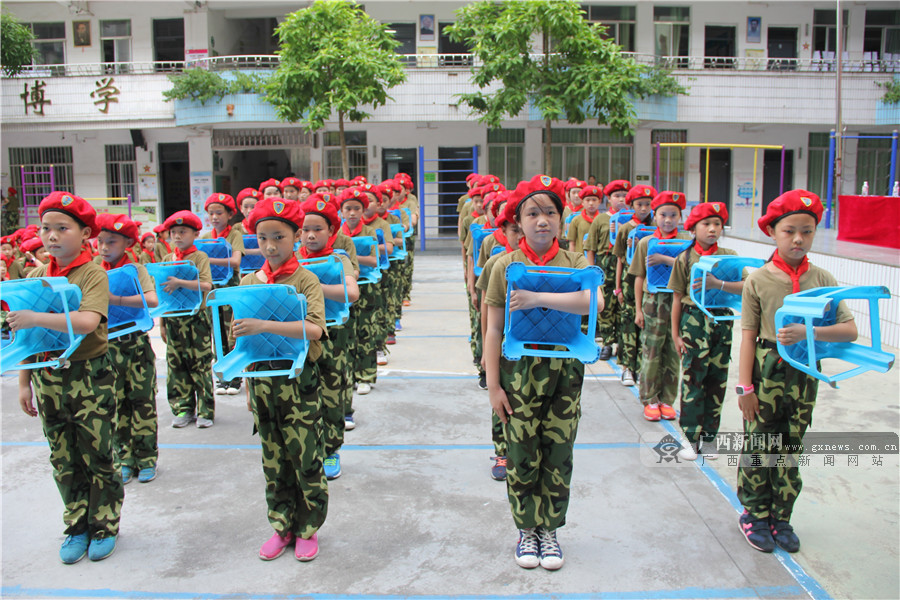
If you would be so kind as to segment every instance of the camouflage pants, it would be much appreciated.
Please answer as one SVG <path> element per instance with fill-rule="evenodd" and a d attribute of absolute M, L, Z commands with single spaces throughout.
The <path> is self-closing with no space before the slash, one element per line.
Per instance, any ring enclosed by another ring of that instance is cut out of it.
<path fill-rule="evenodd" d="M 383 297 L 383 306 L 380 317 L 381 331 L 379 338 L 379 348 L 384 352 L 386 336 L 393 334 L 395 329 L 395 321 L 399 319 L 400 308 L 402 304 L 402 277 L 400 271 L 401 267 L 399 262 L 392 262 L 390 268 L 383 273 L 382 287 Z"/>
<path fill-rule="evenodd" d="M 819 381 L 795 369 L 782 360 L 776 350 L 757 345 L 752 381 L 759 400 L 759 413 L 753 422 L 744 421 L 744 432 L 750 436 L 768 437 L 768 441 L 777 440 L 780 433 L 781 445 L 798 445 L 811 423 Z M 737 495 L 744 508 L 755 518 L 771 517 L 777 520 L 789 521 L 796 500 L 802 488 L 802 482 L 797 464 L 799 453 L 787 454 L 785 464 L 766 464 L 766 456 L 754 453 L 746 447 L 741 456 L 737 477 Z M 784 452 L 778 444 L 768 450 L 769 456 Z M 762 460 L 754 461 L 754 456 Z"/>
<path fill-rule="evenodd" d="M 353 366 L 356 382 L 375 383 L 377 378 L 376 350 L 380 329 L 376 320 L 381 303 L 381 283 L 361 285 L 359 300 L 353 306 L 351 310 L 356 309 L 356 349 Z"/>
<path fill-rule="evenodd" d="M 264 377 L 248 379 L 252 409 L 262 448 L 262 463 L 266 484 L 266 497 L 269 523 L 281 537 L 289 532 L 308 540 L 325 522 L 328 505 L 328 489 L 324 469 L 322 407 L 318 392 L 318 373 L 315 363 L 307 362 L 298 378 L 280 377 Z"/>
<path fill-rule="evenodd" d="M 634 321 L 635 313 L 634 275 L 623 275 L 622 281 L 623 303 L 619 307 L 619 327 L 620 345 L 618 353 L 618 362 L 623 369 L 629 369 L 635 373 L 639 373 L 641 366 L 641 338 L 637 326 Z"/>
<path fill-rule="evenodd" d="M 176 416 L 182 413 L 195 414 L 199 417 L 214 419 L 215 407 L 211 369 L 211 365 L 213 361 L 211 321 L 208 309 L 201 309 L 196 315 L 179 317 L 165 317 L 162 321 L 167 337 L 167 347 L 166 356 L 168 373 L 167 380 L 167 396 L 172 411 Z"/>
<path fill-rule="evenodd" d="M 605 303 L 604 310 L 599 313 L 597 323 L 598 332 L 603 341 L 603 345 L 611 345 L 615 343 L 622 345 L 619 333 L 619 318 L 620 306 L 614 294 L 615 286 L 615 276 L 617 257 L 611 253 L 597 255 L 596 263 L 603 271 L 605 280 L 601 290 Z"/>
<path fill-rule="evenodd" d="M 403 271 L 404 275 L 403 280 L 403 288 L 400 300 L 409 300 L 411 291 L 414 266 L 413 236 L 408 241 L 407 247 L 408 251 L 408 257 L 403 264 L 404 266 Z M 401 312 L 402 310 L 402 301 L 401 302 Z"/>
<path fill-rule="evenodd" d="M 349 360 L 348 355 L 349 333 L 345 326 L 328 327 L 328 339 L 322 340 L 322 354 L 316 362 L 319 372 L 319 395 L 321 399 L 324 430 L 324 448 L 326 457 L 339 451 L 343 443 L 344 435 L 344 419 L 346 412 L 346 393 L 348 389 L 352 398 L 352 384 L 349 373 Z"/>
<path fill-rule="evenodd" d="M 494 448 L 495 456 L 506 456 L 508 451 L 504 431 L 504 426 L 497 415 L 491 410 L 492 420 L 491 435 Z"/>
<path fill-rule="evenodd" d="M 680 424 L 688 442 L 698 442 L 702 438 L 710 442 L 718 432 L 725 394 L 731 355 L 732 331 L 732 321 L 716 321 L 706 316 L 699 308 L 682 304 L 680 331 L 686 350 L 681 359 L 682 374 Z"/>
<path fill-rule="evenodd" d="M 469 313 L 470 327 L 470 333 L 469 342 L 474 361 L 479 364 L 478 369 L 480 375 L 483 370 L 480 364 L 482 354 L 483 342 L 481 332 L 481 317 L 480 312 L 473 307 L 472 300 L 467 288 L 467 300 Z M 476 290 L 480 298 L 481 294 L 480 291 Z"/>
<path fill-rule="evenodd" d="M 104 538 L 117 535 L 124 493 L 121 476 L 114 466 L 114 438 L 116 408 L 115 391 L 115 371 L 106 355 L 92 359 L 72 362 L 68 369 L 38 369 L 31 374 L 44 433 L 50 447 L 50 461 L 57 486 L 64 504 L 63 520 L 66 525 L 65 534 L 72 535 L 88 532 L 92 538 Z"/>
<path fill-rule="evenodd" d="M 643 297 L 644 328 L 641 333 L 642 355 L 642 364 L 639 387 L 641 401 L 644 405 L 659 402 L 673 406 L 678 396 L 680 358 L 676 352 L 671 332 L 671 310 L 673 294 L 669 293 L 661 293 L 653 294 L 645 293 Z"/>
<path fill-rule="evenodd" d="M 347 387 L 341 392 L 342 404 L 345 415 L 352 415 L 354 411 L 352 406 L 353 394 L 353 387 L 355 380 L 355 374 L 354 370 L 357 345 L 357 320 L 358 314 L 356 310 L 356 303 L 351 305 L 349 319 L 341 327 L 345 330 L 346 334 L 345 356 L 347 361 L 346 368 Z"/>
<path fill-rule="evenodd" d="M 117 422 L 115 435 L 116 467 L 128 466 L 136 470 L 156 466 L 158 455 L 157 435 L 158 429 L 156 406 L 157 385 L 155 356 L 147 333 L 127 335 L 109 342 L 108 356 L 117 373 L 115 389 L 117 409 Z"/>
<path fill-rule="evenodd" d="M 519 529 L 541 526 L 552 530 L 564 525 L 570 494 L 570 485 L 573 468 L 573 448 L 581 412 L 580 401 L 585 367 L 581 362 L 571 359 L 524 357 L 518 361 L 512 362 L 500 357 L 500 382 L 507 395 L 513 413 L 504 428 L 508 456 L 507 488 L 513 519 Z"/>

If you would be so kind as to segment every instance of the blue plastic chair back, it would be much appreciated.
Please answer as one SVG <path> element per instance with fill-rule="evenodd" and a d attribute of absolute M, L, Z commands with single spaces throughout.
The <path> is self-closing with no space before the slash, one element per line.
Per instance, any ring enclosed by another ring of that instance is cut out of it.
<path fill-rule="evenodd" d="M 67 333 L 38 327 L 17 330 L 7 340 L 5 334 L 0 344 L 0 374 L 15 370 L 34 369 L 46 367 L 55 368 L 62 366 L 80 344 L 85 335 L 75 335 L 71 321 L 70 313 L 78 310 L 82 297 L 81 289 L 76 285 L 69 283 L 65 277 L 45 277 L 20 279 L 0 282 L 0 295 L 9 307 L 10 311 L 29 310 L 45 313 L 62 313 L 66 314 Z M 18 364 L 27 358 L 40 353 L 63 351 L 58 357 L 51 360 L 36 361 L 28 364 Z"/>
<path fill-rule="evenodd" d="M 632 218 L 634 214 L 634 210 L 621 210 L 611 217 L 610 222 L 610 231 L 609 235 L 611 244 L 615 244 L 617 235 L 620 228 Z"/>
<path fill-rule="evenodd" d="M 791 323 L 803 323 L 806 329 L 806 339 L 789 347 L 777 342 L 777 348 L 781 357 L 793 367 L 829 384 L 832 388 L 837 388 L 837 382 L 871 370 L 885 374 L 892 366 L 896 357 L 882 349 L 878 300 L 891 298 L 890 293 L 885 286 L 847 286 L 815 288 L 787 296 L 781 308 L 776 311 L 774 320 L 776 331 Z M 839 301 L 848 299 L 867 299 L 871 334 L 871 346 L 858 343 L 842 343 L 814 341 L 814 327 L 836 324 L 836 314 Z M 833 358 L 851 363 L 856 367 L 832 376 L 824 374 L 817 363 L 824 358 Z"/>
<path fill-rule="evenodd" d="M 340 301 L 324 298 L 325 307 L 326 325 L 330 327 L 344 324 L 349 318 L 351 303 L 348 298 L 344 268 L 341 260 L 333 256 L 327 256 L 318 258 L 301 259 L 301 266 L 316 275 L 321 284 L 330 285 L 341 284 L 344 290 L 344 301 Z"/>
<path fill-rule="evenodd" d="M 505 311 L 503 354 L 508 360 L 517 360 L 523 356 L 574 358 L 586 363 L 592 363 L 598 361 L 600 350 L 594 338 L 597 316 L 597 300 L 598 288 L 603 285 L 604 275 L 600 267 L 592 266 L 584 269 L 538 266 L 528 266 L 520 262 L 513 262 L 506 268 L 507 286 L 507 297 Z M 587 333 L 581 333 L 582 316 L 539 307 L 511 312 L 509 308 L 510 293 L 516 289 L 557 293 L 590 290 L 591 305 Z"/>
<path fill-rule="evenodd" d="M 251 273 L 260 270 L 265 262 L 265 257 L 261 255 L 253 255 L 243 254 L 241 259 L 240 268 L 241 274 Z M 243 242 L 245 249 L 258 249 L 258 240 L 256 235 L 248 234 L 243 235 Z"/>
<path fill-rule="evenodd" d="M 653 237 L 648 240 L 647 258 L 655 254 L 659 254 L 672 257 L 676 257 L 695 243 L 693 239 L 669 239 L 663 240 Z M 647 275 L 646 279 L 648 288 L 651 293 L 671 293 L 672 290 L 667 287 L 672 270 L 671 266 L 664 264 L 658 264 L 651 267 L 648 262 L 646 271 Z"/>
<path fill-rule="evenodd" d="M 143 306 L 139 308 L 120 306 L 110 304 L 108 308 L 108 339 L 112 340 L 136 331 L 143 332 L 149 331 L 154 325 L 153 319 L 150 314 L 138 276 L 138 269 L 132 264 L 127 264 L 122 267 L 108 271 L 109 286 L 110 294 L 118 296 L 140 296 Z"/>
<path fill-rule="evenodd" d="M 360 273 L 359 277 L 357 281 L 359 285 L 366 285 L 380 282 L 382 277 L 380 268 L 377 266 L 373 267 L 359 263 Z M 370 257 L 372 252 L 372 247 L 377 245 L 376 239 L 371 237 L 363 236 L 351 238 L 354 244 L 358 257 Z"/>
<path fill-rule="evenodd" d="M 491 249 L 491 256 L 495 256 L 495 255 L 503 253 L 506 249 L 505 246 L 502 246 L 498 244 Z"/>
<path fill-rule="evenodd" d="M 483 228 L 472 232 L 474 256 L 473 257 L 475 265 L 474 268 L 474 273 L 476 277 L 480 276 L 483 268 L 478 266 L 482 245 L 485 239 L 493 234 L 498 229 L 494 228 Z"/>
<path fill-rule="evenodd" d="M 403 243 L 403 247 L 394 246 L 393 250 L 389 257 L 389 261 L 396 262 L 402 261 L 406 259 L 408 255 L 408 252 L 405 248 L 405 238 L 403 235 L 403 228 L 402 224 L 390 224 L 393 237 L 399 237 Z"/>
<path fill-rule="evenodd" d="M 282 376 L 297 377 L 302 371 L 309 347 L 309 341 L 305 338 L 292 338 L 266 333 L 237 337 L 232 351 L 225 355 L 223 345 L 224 334 L 220 311 L 212 309 L 214 341 L 217 360 L 213 365 L 213 371 L 219 379 L 226 381 L 237 378 L 267 377 Z M 207 295 L 207 303 L 210 307 L 231 306 L 235 319 L 252 318 L 282 322 L 306 320 L 307 304 L 305 296 L 297 292 L 296 287 L 280 284 L 261 284 L 214 289 Z M 251 366 L 262 361 L 290 361 L 290 366 L 282 369 L 250 370 Z"/>
<path fill-rule="evenodd" d="M 378 266 L 383 271 L 388 270 L 390 266 L 389 257 L 387 253 L 386 242 L 382 228 L 376 228 L 376 235 L 379 246 L 383 247 L 383 251 L 379 251 L 378 256 Z"/>
<path fill-rule="evenodd" d="M 580 214 L 580 210 L 579 212 L 574 212 L 567 216 L 565 220 L 564 235 L 565 238 L 568 238 L 569 231 L 569 227 L 574 218 Z"/>
<path fill-rule="evenodd" d="M 144 265 L 154 279 L 158 303 L 157 307 L 150 309 L 151 318 L 183 316 L 192 315 L 198 311 L 202 303 L 202 295 L 200 291 L 183 288 L 178 288 L 170 294 L 164 291 L 165 281 L 170 277 L 187 280 L 195 280 L 199 282 L 199 271 L 194 263 L 186 261 L 151 263 Z"/>
<path fill-rule="evenodd" d="M 223 259 L 230 259 L 232 255 L 232 246 L 223 238 L 218 238 L 213 240 L 207 239 L 203 240 L 197 239 L 194 244 L 198 249 L 206 253 L 210 258 Z M 211 263 L 210 267 L 213 285 L 225 285 L 229 283 L 233 275 L 233 271 L 230 265 L 229 266 L 213 265 Z"/>
<path fill-rule="evenodd" d="M 408 221 L 410 224 L 410 228 L 403 234 L 405 238 L 411 237 L 415 234 L 415 230 L 412 226 L 412 214 L 410 209 L 406 208 L 400 208 L 407 216 Z"/>
<path fill-rule="evenodd" d="M 734 320 L 740 318 L 742 298 L 740 294 L 732 294 L 720 289 L 707 289 L 707 275 L 711 274 L 718 279 L 728 282 L 734 282 L 741 281 L 744 268 L 748 267 L 759 268 L 765 263 L 764 259 L 724 255 L 720 256 L 702 256 L 692 267 L 690 277 L 691 284 L 689 287 L 691 300 L 711 319 L 718 321 Z M 713 309 L 730 309 L 733 314 L 727 315 L 715 315 L 709 311 Z M 700 280 L 700 287 L 695 289 L 693 284 L 696 280 Z"/>
<path fill-rule="evenodd" d="M 633 260 L 636 249 L 640 240 L 656 231 L 657 227 L 653 226 L 639 225 L 629 232 L 628 239 L 630 240 L 630 244 L 627 249 L 626 254 L 627 262 L 630 264 Z"/>

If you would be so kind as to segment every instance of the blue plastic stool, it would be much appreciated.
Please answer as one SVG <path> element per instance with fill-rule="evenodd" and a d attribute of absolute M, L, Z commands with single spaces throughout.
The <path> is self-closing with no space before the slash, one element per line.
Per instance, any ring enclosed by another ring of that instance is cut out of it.
<path fill-rule="evenodd" d="M 491 249 L 491 257 L 496 256 L 494 255 L 500 254 L 506 251 L 506 250 L 505 246 L 502 246 L 498 244 Z"/>
<path fill-rule="evenodd" d="M 654 233 L 658 229 L 654 226 L 639 225 L 629 232 L 628 239 L 630 243 L 627 248 L 626 255 L 627 261 L 630 265 L 633 260 L 636 249 L 640 240 Z"/>
<path fill-rule="evenodd" d="M 195 264 L 187 260 L 167 262 L 151 263 L 144 265 L 155 281 L 155 285 L 158 301 L 158 306 L 149 310 L 151 318 L 194 315 L 199 309 L 202 303 L 202 294 L 199 290 L 193 290 L 185 288 L 178 288 L 170 294 L 164 291 L 165 281 L 171 276 L 179 279 L 199 281 L 199 272 Z"/>
<path fill-rule="evenodd" d="M 404 237 L 412 237 L 416 231 L 412 225 L 412 214 L 410 209 L 406 208 L 400 208 L 407 215 L 407 219 L 410 224 L 409 230 L 404 232 Z"/>
<path fill-rule="evenodd" d="M 344 268 L 341 260 L 333 256 L 328 256 L 319 258 L 301 259 L 301 266 L 316 275 L 322 285 L 342 285 L 344 290 L 344 298 L 343 302 L 325 298 L 325 307 L 326 325 L 330 327 L 345 324 L 349 318 L 351 303 L 348 298 Z"/>
<path fill-rule="evenodd" d="M 647 258 L 657 253 L 665 256 L 676 257 L 694 244 L 694 240 L 671 239 L 663 240 L 653 237 L 648 240 Z M 646 279 L 649 292 L 654 293 L 670 293 L 673 291 L 667 287 L 672 270 L 671 266 L 664 264 L 660 264 L 652 266 L 648 265 L 646 271 L 647 275 Z"/>
<path fill-rule="evenodd" d="M 380 268 L 377 266 L 373 267 L 359 263 L 360 271 L 360 275 L 357 281 L 358 285 L 366 285 L 380 282 L 382 277 Z M 365 236 L 351 238 L 354 244 L 358 257 L 370 257 L 372 252 L 372 247 L 377 245 L 377 239 Z"/>
<path fill-rule="evenodd" d="M 706 287 L 707 275 L 711 274 L 718 279 L 728 282 L 742 281 L 743 270 L 748 267 L 758 268 L 765 264 L 764 259 L 724 255 L 701 256 L 699 261 L 692 266 L 690 277 L 690 298 L 708 317 L 716 321 L 737 320 L 741 315 L 742 298 L 740 294 L 734 294 L 718 289 L 710 289 Z M 709 312 L 713 309 L 729 309 L 734 313 L 730 315 L 715 315 Z M 693 282 L 699 279 L 702 286 L 696 290 L 693 286 Z"/>
<path fill-rule="evenodd" d="M 195 240 L 194 245 L 201 251 L 205 252 L 210 258 L 223 259 L 230 259 L 232 255 L 232 246 L 223 238 L 216 239 L 199 239 Z M 212 280 L 213 285 L 224 285 L 228 284 L 232 277 L 233 271 L 230 265 L 226 266 L 216 265 L 210 265 Z"/>
<path fill-rule="evenodd" d="M 139 280 L 137 268 L 132 264 L 127 264 L 122 267 L 108 271 L 109 289 L 111 295 L 122 296 L 140 296 L 143 306 L 139 308 L 120 306 L 110 304 L 108 308 L 108 339 L 112 340 L 136 331 L 143 332 L 149 331 L 153 327 L 154 323 L 149 311 Z"/>
<path fill-rule="evenodd" d="M 10 312 L 20 310 L 29 310 L 45 313 L 65 313 L 68 331 L 64 332 L 37 327 L 19 330 L 12 333 L 10 339 L 3 339 L 0 349 L 0 373 L 16 370 L 34 369 L 47 367 L 56 369 L 65 364 L 68 358 L 78 347 L 85 336 L 74 334 L 70 313 L 78 310 L 82 299 L 82 294 L 79 286 L 69 283 L 65 277 L 45 277 L 20 279 L 0 282 L 0 296 L 9 306 Z M 38 361 L 26 364 L 18 364 L 27 358 L 40 353 L 63 351 L 59 357 L 51 360 Z"/>
<path fill-rule="evenodd" d="M 792 323 L 804 323 L 806 330 L 806 340 L 789 346 L 777 342 L 777 348 L 781 357 L 793 367 L 827 383 L 837 389 L 837 382 L 871 370 L 884 373 L 892 367 L 895 356 L 882 350 L 878 303 L 878 299 L 890 299 L 890 292 L 885 286 L 847 286 L 843 287 L 820 287 L 785 296 L 783 306 L 776 311 L 774 320 L 776 331 Z M 847 299 L 868 299 L 871 334 L 871 346 L 848 342 L 844 343 L 813 341 L 813 327 L 831 325 L 836 323 L 836 314 L 839 301 Z M 823 374 L 816 363 L 824 358 L 836 358 L 858 366 L 833 376 Z"/>
<path fill-rule="evenodd" d="M 628 222 L 634 215 L 634 210 L 620 210 L 611 217 L 609 235 L 611 244 L 615 245 L 618 232 L 621 226 Z"/>
<path fill-rule="evenodd" d="M 596 327 L 598 288 L 603 285 L 604 275 L 600 267 L 592 266 L 584 269 L 538 266 L 528 266 L 520 262 L 512 262 L 506 269 L 507 293 L 502 351 L 505 358 L 515 361 L 524 356 L 575 358 L 585 363 L 592 363 L 598 361 L 600 352 L 593 335 Z M 541 307 L 510 312 L 509 307 L 510 293 L 516 289 L 557 293 L 590 290 L 591 305 L 587 333 L 581 333 L 582 315 L 566 313 Z M 564 350 L 547 349 L 546 346 L 564 346 Z M 544 348 L 528 347 L 541 344 Z"/>
<path fill-rule="evenodd" d="M 480 276 L 483 269 L 484 268 L 477 266 L 480 259 L 481 248 L 484 240 L 498 230 L 495 228 L 482 228 L 476 231 L 472 231 L 473 244 L 473 250 L 474 254 L 473 258 L 474 264 L 474 273 L 476 277 Z"/>
<path fill-rule="evenodd" d="M 265 262 L 265 257 L 262 255 L 251 255 L 243 254 L 241 259 L 240 270 L 241 274 L 251 273 L 260 270 Z M 257 235 L 248 234 L 243 235 L 243 244 L 246 249 L 259 249 Z"/>
<path fill-rule="evenodd" d="M 237 337 L 234 349 L 226 355 L 223 348 L 223 335 L 220 311 L 212 309 L 214 340 L 217 360 L 213 365 L 213 371 L 221 382 L 239 378 L 286 376 L 297 377 L 302 371 L 309 347 L 309 341 L 305 338 L 292 338 L 266 333 Z M 307 313 L 306 297 L 298 292 L 295 287 L 281 284 L 261 284 L 214 289 L 208 294 L 207 303 L 209 307 L 230 306 L 235 319 L 252 318 L 282 322 L 305 320 Z M 252 365 L 263 361 L 290 361 L 290 366 L 283 369 L 249 370 Z"/>
<path fill-rule="evenodd" d="M 408 252 L 405 248 L 405 238 L 403 235 L 403 228 L 402 224 L 390 224 L 391 230 L 393 236 L 400 237 L 404 247 L 400 247 L 394 246 L 392 253 L 389 256 L 389 261 L 394 262 L 404 261 L 408 256 Z"/>
<path fill-rule="evenodd" d="M 580 210 L 579 212 L 574 212 L 565 218 L 564 237 L 568 240 L 569 231 L 569 227 L 571 223 L 574 219 L 576 217 L 580 214 Z"/>
<path fill-rule="evenodd" d="M 378 256 L 378 267 L 383 271 L 389 270 L 390 266 L 389 257 L 387 252 L 386 243 L 383 230 L 380 228 L 376 228 L 376 238 L 379 246 L 383 247 L 383 251 L 379 251 Z"/>

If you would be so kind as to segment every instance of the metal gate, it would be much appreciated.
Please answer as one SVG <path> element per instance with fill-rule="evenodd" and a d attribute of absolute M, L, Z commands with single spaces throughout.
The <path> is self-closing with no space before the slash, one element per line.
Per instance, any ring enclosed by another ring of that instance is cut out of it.
<path fill-rule="evenodd" d="M 466 175 L 478 170 L 478 147 L 452 148 L 438 148 L 438 158 L 426 158 L 424 147 L 418 146 L 418 184 L 420 211 L 420 249 L 425 251 L 428 241 L 455 238 L 457 230 L 457 199 L 468 190 L 465 181 Z"/>

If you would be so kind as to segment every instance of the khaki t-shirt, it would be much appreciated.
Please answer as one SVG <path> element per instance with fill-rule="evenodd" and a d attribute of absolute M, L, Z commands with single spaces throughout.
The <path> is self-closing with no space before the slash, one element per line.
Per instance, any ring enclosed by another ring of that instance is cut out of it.
<path fill-rule="evenodd" d="M 676 258 L 667 287 L 674 292 L 682 293 L 681 304 L 689 306 L 696 306 L 690 296 L 690 290 L 691 282 L 690 275 L 693 265 L 697 263 L 701 257 L 696 250 L 696 245 L 692 245 L 689 251 L 684 252 Z M 713 255 L 718 256 L 724 255 L 735 256 L 736 252 L 731 249 L 719 247 Z"/>
<path fill-rule="evenodd" d="M 594 252 L 598 256 L 608 254 L 612 252 L 612 247 L 610 243 L 610 233 L 611 215 L 607 212 L 603 212 L 596 217 L 590 227 L 587 240 L 584 247 L 585 250 Z"/>
<path fill-rule="evenodd" d="M 173 250 L 170 243 L 168 248 L 162 240 L 158 240 L 155 245 L 154 252 L 156 262 L 162 262 L 165 257 L 169 254 L 173 252 Z"/>
<path fill-rule="evenodd" d="M 480 274 L 476 281 L 476 288 L 482 291 L 482 297 L 487 290 L 488 290 L 491 277 L 491 272 L 498 260 L 506 253 L 502 253 L 489 257 L 482 266 L 483 268 L 481 275 Z"/>
<path fill-rule="evenodd" d="M 207 254 L 200 250 L 196 250 L 184 258 L 195 264 L 198 270 L 199 280 L 200 283 L 212 283 L 209 259 Z M 162 262 L 177 261 L 174 252 L 165 256 Z M 200 308 L 202 309 L 206 308 L 205 299 L 207 292 L 201 291 L 201 295 L 203 299 Z"/>
<path fill-rule="evenodd" d="M 637 277 L 644 277 L 643 290 L 645 294 L 649 292 L 646 276 L 646 272 L 647 268 L 646 263 L 649 240 L 650 236 L 646 236 L 640 240 L 635 252 L 632 263 L 629 265 L 628 274 Z M 675 239 L 683 240 L 691 238 L 690 232 L 684 231 L 679 231 Z"/>
<path fill-rule="evenodd" d="M 464 243 L 464 247 L 468 256 L 474 257 L 474 242 L 475 240 L 470 228 L 469 233 Z M 483 215 L 476 217 L 472 220 L 471 224 L 478 224 L 485 228 L 487 220 L 486 215 Z M 483 237 L 482 242 L 485 241 Z"/>
<path fill-rule="evenodd" d="M 521 249 L 517 249 L 510 253 L 499 255 L 498 259 L 492 267 L 492 273 L 489 277 L 489 282 L 484 302 L 488 305 L 505 309 L 507 284 L 506 275 L 506 267 L 513 262 L 521 262 L 529 266 L 534 266 Z M 584 254 L 567 251 L 561 249 L 546 266 L 581 269 L 589 266 Z"/>
<path fill-rule="evenodd" d="M 569 225 L 569 233 L 568 238 L 570 242 L 569 251 L 580 252 L 587 250 L 591 250 L 591 248 L 585 245 L 584 237 L 591 229 L 593 225 L 602 215 L 598 214 L 595 217 L 593 222 L 589 222 L 585 217 L 583 211 L 578 213 Z"/>
<path fill-rule="evenodd" d="M 477 267 L 484 268 L 490 258 L 492 258 L 491 254 L 496 246 L 500 245 L 500 243 L 492 233 L 482 240 Z"/>
<path fill-rule="evenodd" d="M 749 275 L 744 284 L 742 296 L 741 329 L 758 331 L 758 337 L 772 342 L 776 342 L 775 313 L 784 304 L 784 298 L 792 293 L 792 284 L 787 273 L 773 273 L 770 268 L 778 270 L 770 262 Z M 833 275 L 823 269 L 811 264 L 809 270 L 800 277 L 799 285 L 801 291 L 819 287 L 837 286 L 837 282 Z M 854 317 L 842 300 L 837 307 L 836 322 L 841 323 L 849 321 Z"/>
<path fill-rule="evenodd" d="M 92 359 L 106 354 L 108 345 L 108 329 L 107 320 L 108 314 L 109 292 L 108 278 L 104 269 L 92 261 L 71 270 L 66 276 L 67 281 L 81 288 L 82 296 L 78 311 L 88 311 L 97 313 L 101 315 L 101 320 L 97 328 L 86 335 L 78 347 L 70 357 L 71 361 Z M 48 265 L 34 268 L 27 277 L 45 277 Z"/>

